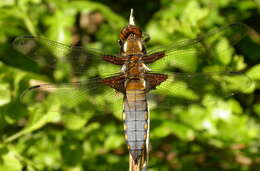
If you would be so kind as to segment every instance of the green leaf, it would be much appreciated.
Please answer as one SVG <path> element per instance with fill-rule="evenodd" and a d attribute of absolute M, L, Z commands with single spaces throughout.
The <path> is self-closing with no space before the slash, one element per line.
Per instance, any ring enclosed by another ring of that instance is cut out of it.
<path fill-rule="evenodd" d="M 120 147 L 123 143 L 124 141 L 122 137 L 124 136 L 120 135 L 111 134 L 105 141 L 105 143 L 104 147 L 109 150 L 116 149 Z"/>
<path fill-rule="evenodd" d="M 189 24 L 193 27 L 196 27 L 199 22 L 203 19 L 206 19 L 207 14 L 208 16 L 209 10 L 206 8 L 200 8 L 199 3 L 196 1 L 189 1 L 189 2 L 184 10 L 182 15 L 181 18 L 182 24 L 187 25 L 185 24 Z"/>
<path fill-rule="evenodd" d="M 0 106 L 6 104 L 10 102 L 11 98 L 11 93 L 9 89 L 10 89 L 9 86 L 9 84 L 5 83 L 0 83 Z M 1 76 L 0 78 L 1 80 Z"/>
<path fill-rule="evenodd" d="M 63 119 L 65 126 L 69 129 L 74 130 L 78 130 L 82 128 L 83 128 L 87 121 L 87 119 L 83 117 L 84 115 L 77 114 L 73 113 L 75 114 L 64 114 Z M 88 114 L 90 114 L 89 112 Z"/>
<path fill-rule="evenodd" d="M 19 137 L 41 128 L 42 127 L 46 124 L 52 121 L 56 121 L 59 116 L 59 113 L 56 107 L 57 106 L 52 106 L 46 113 L 42 113 L 40 110 L 41 108 L 34 110 L 32 110 L 33 114 L 30 116 L 27 124 L 25 128 L 11 136 L 6 139 L 5 140 L 6 143 L 10 142 L 14 140 Z M 54 107 L 55 109 L 53 109 Z"/>
<path fill-rule="evenodd" d="M 254 105 L 253 108 L 254 112 L 259 116 L 260 116 L 260 103 L 258 103 Z"/>
<path fill-rule="evenodd" d="M 254 66 L 247 72 L 247 74 L 251 79 L 257 80 L 260 80 L 260 64 L 258 64 Z"/>
<path fill-rule="evenodd" d="M 0 3 L 0 7 L 9 6 L 11 6 L 15 4 L 15 0 L 2 0 Z"/>
<path fill-rule="evenodd" d="M 231 62 L 232 54 L 232 50 L 228 48 L 230 48 L 227 40 L 225 39 L 221 39 L 216 46 L 216 49 L 218 56 L 219 59 L 222 64 L 227 65 Z"/>
<path fill-rule="evenodd" d="M 5 171 L 21 171 L 23 167 L 22 163 L 18 160 L 19 156 L 15 154 L 17 153 L 13 151 L 9 151 L 9 152 L 5 154 L 2 156 L 3 162 L 1 162 L 0 166 L 0 170 Z"/>

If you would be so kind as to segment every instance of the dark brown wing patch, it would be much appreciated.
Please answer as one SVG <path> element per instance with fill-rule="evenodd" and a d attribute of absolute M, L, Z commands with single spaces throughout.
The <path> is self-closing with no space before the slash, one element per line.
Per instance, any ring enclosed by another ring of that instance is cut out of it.
<path fill-rule="evenodd" d="M 159 85 L 166 80 L 167 80 L 168 76 L 168 75 L 163 74 L 151 73 L 146 73 L 145 76 L 145 80 L 146 80 L 148 84 L 148 88 L 147 90 L 149 91 L 156 88 Z"/>
<path fill-rule="evenodd" d="M 125 75 L 120 75 L 118 76 L 114 76 L 102 79 L 101 82 L 106 85 L 109 86 L 114 89 L 122 93 L 125 93 L 125 88 L 124 83 L 126 79 Z"/>

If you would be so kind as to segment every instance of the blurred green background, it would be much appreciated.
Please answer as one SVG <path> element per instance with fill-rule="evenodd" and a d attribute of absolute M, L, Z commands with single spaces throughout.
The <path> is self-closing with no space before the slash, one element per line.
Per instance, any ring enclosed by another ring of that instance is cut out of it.
<path fill-rule="evenodd" d="M 149 46 L 158 45 L 165 45 L 176 39 L 175 34 L 190 38 L 197 34 L 238 20 L 248 25 L 245 38 L 239 42 L 230 51 L 228 58 L 211 59 L 211 62 L 198 64 L 192 61 L 187 61 L 188 69 L 179 67 L 177 71 L 213 71 L 217 68 L 226 68 L 237 71 L 244 71 L 254 82 L 249 89 L 227 99 L 218 99 L 218 105 L 189 105 L 184 108 L 172 106 L 166 110 L 157 108 L 158 104 L 154 104 L 151 113 L 151 148 L 149 166 L 149 170 L 260 170 L 260 124 L 260 16 L 260 0 L 188 0 L 128 1 L 124 0 L 120 1 L 105 0 L 97 1 L 55 0 L 0 0 L 0 171 L 51 170 L 85 171 L 90 170 L 128 170 L 128 152 L 124 141 L 121 117 L 122 107 L 119 103 L 110 102 L 110 98 L 99 98 L 95 103 L 91 103 L 91 96 L 80 106 L 69 112 L 51 112 L 60 107 L 62 102 L 52 97 L 41 103 L 36 103 L 27 107 L 20 103 L 19 98 L 22 92 L 31 85 L 31 80 L 42 82 L 67 82 L 71 79 L 67 71 L 59 67 L 51 76 L 34 70 L 23 55 L 13 49 L 12 42 L 15 37 L 22 35 L 36 35 L 67 44 L 87 46 L 115 53 L 119 52 L 117 42 L 120 29 L 127 24 L 130 8 L 134 8 L 136 23 L 150 35 L 151 39 Z M 90 76 L 101 74 L 99 68 L 105 66 L 91 66 Z M 167 91 L 162 91 L 162 95 L 175 96 Z M 167 60 L 163 65 L 168 65 Z M 111 69 L 109 64 L 107 71 Z"/>

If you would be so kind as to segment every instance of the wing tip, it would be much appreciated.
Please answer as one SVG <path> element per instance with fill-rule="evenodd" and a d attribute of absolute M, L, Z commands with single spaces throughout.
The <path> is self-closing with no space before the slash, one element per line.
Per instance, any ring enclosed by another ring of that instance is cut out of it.
<path fill-rule="evenodd" d="M 36 88 L 40 88 L 42 86 L 38 85 L 34 85 L 36 86 L 29 87 L 28 90 L 31 90 Z"/>
<path fill-rule="evenodd" d="M 32 86 L 23 91 L 19 98 L 21 103 L 23 103 L 23 99 L 28 92 L 34 89 L 40 88 L 42 86 L 40 85 L 34 85 L 36 86 Z"/>

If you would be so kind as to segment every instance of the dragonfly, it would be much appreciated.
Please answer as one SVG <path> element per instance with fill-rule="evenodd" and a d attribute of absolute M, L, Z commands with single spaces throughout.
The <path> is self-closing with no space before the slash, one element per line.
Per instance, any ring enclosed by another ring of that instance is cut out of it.
<path fill-rule="evenodd" d="M 148 51 L 146 47 L 147 37 L 135 23 L 132 9 L 131 12 L 129 22 L 121 31 L 119 37 L 119 54 L 112 55 L 99 50 L 86 47 L 72 46 L 67 45 L 40 37 L 28 36 L 21 36 L 15 39 L 13 43 L 14 48 L 27 57 L 37 65 L 50 77 L 60 67 L 64 65 L 68 66 L 71 70 L 73 78 L 81 77 L 85 78 L 90 71 L 92 66 L 106 66 L 112 64 L 118 67 L 117 72 L 107 73 L 110 70 L 101 69 L 101 73 L 106 73 L 107 75 L 64 83 L 53 84 L 49 83 L 37 84 L 32 86 L 25 90 L 21 97 L 23 102 L 31 98 L 38 99 L 44 98 L 46 93 L 50 94 L 58 92 L 62 95 L 75 92 L 69 99 L 63 99 L 70 105 L 77 102 L 87 94 L 90 99 L 98 95 L 110 95 L 112 103 L 115 99 L 119 99 L 123 101 L 123 122 L 125 138 L 131 160 L 130 167 L 146 168 L 148 164 L 149 142 L 150 118 L 150 114 L 148 106 L 148 99 L 155 100 L 162 104 L 156 107 L 171 107 L 178 101 L 153 93 L 161 89 L 166 90 L 166 94 L 179 94 L 182 90 L 193 91 L 189 97 L 181 96 L 186 102 L 196 102 L 200 103 L 205 96 L 209 93 L 213 94 L 219 97 L 229 97 L 245 90 L 251 86 L 252 82 L 243 72 L 226 71 L 222 72 L 174 72 L 172 68 L 180 66 L 183 64 L 180 59 L 185 60 L 185 56 L 190 55 L 194 55 L 199 56 L 203 54 L 210 56 L 215 56 L 210 52 L 211 48 L 208 43 L 214 44 L 220 36 L 225 36 L 231 45 L 242 39 L 246 27 L 240 23 L 230 24 L 204 34 L 192 39 L 184 39 L 165 46 L 158 47 Z M 165 68 L 165 63 L 170 63 L 174 66 L 169 66 L 169 69 Z M 224 47 L 221 51 L 225 52 L 228 48 Z M 214 101 L 209 98 L 209 103 Z"/>

